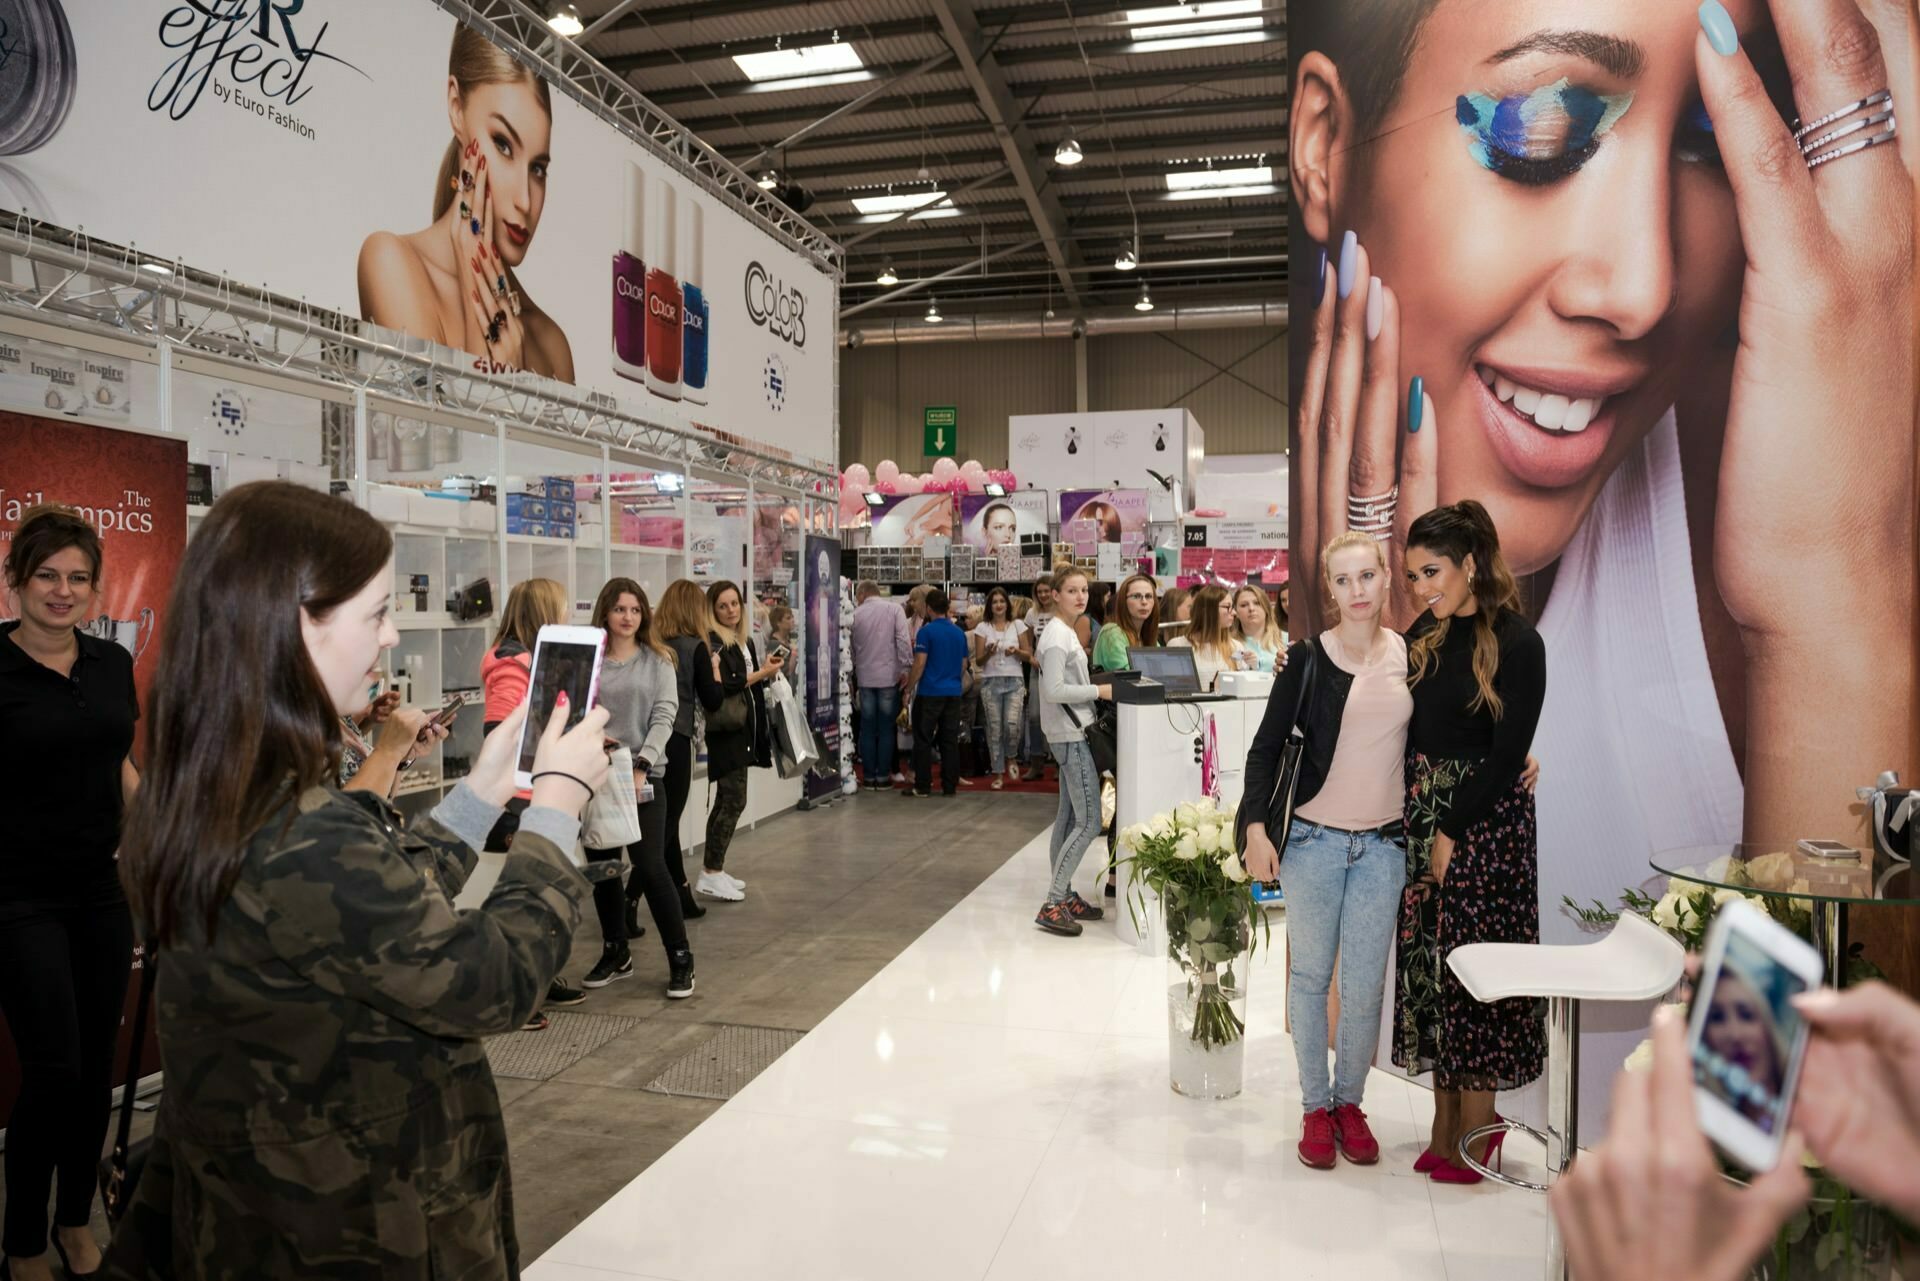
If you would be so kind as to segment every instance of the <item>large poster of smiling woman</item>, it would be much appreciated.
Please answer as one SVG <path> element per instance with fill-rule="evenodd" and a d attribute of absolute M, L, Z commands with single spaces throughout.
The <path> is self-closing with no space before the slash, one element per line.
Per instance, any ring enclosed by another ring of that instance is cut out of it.
<path fill-rule="evenodd" d="M 1549 689 L 1536 738 L 1542 941 L 1590 942 L 1561 907 L 1562 895 L 1614 904 L 1659 861 L 1700 862 L 1742 840 L 1777 849 L 1805 836 L 1866 843 L 1852 789 L 1906 760 L 1915 682 L 1912 182 L 1920 134 L 1893 125 L 1920 104 L 1904 5 L 1887 0 L 1381 0 L 1291 0 L 1292 379 L 1291 508 L 1296 636 L 1328 625 L 1318 548 L 1349 525 L 1380 529 L 1398 576 L 1409 521 L 1436 505 L 1474 497 L 1488 508 L 1546 646 Z M 1586 1039 L 1585 1110 L 1591 1121 L 1644 1020 L 1636 1009 Z M 1404 629 L 1426 606 L 1409 595 L 1391 616 Z"/>
<path fill-rule="evenodd" d="M 571 383 L 575 377 L 573 354 L 565 333 L 524 287 L 518 271 L 529 255 L 545 207 L 553 141 L 553 110 L 548 84 L 472 28 L 456 26 L 448 62 L 445 102 L 450 139 L 434 170 L 423 166 L 417 185 L 431 199 L 432 222 L 417 231 L 374 231 L 361 246 L 357 276 L 363 318 L 487 359 L 497 371 L 527 370 Z"/>

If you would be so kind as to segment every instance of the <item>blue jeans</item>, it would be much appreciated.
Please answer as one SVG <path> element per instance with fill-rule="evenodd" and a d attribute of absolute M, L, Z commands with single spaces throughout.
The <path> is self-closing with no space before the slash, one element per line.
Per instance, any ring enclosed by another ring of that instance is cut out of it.
<path fill-rule="evenodd" d="M 1073 876 L 1100 828 L 1100 781 L 1091 750 L 1084 741 L 1050 742 L 1050 747 L 1059 767 L 1059 805 L 1050 848 L 1050 858 L 1053 875 L 1047 902 L 1052 903 L 1064 900 L 1071 890 Z"/>
<path fill-rule="evenodd" d="M 1291 956 L 1287 1000 L 1305 1112 L 1360 1103 L 1377 1044 L 1388 956 L 1406 877 L 1406 853 L 1403 846 L 1375 832 L 1360 833 L 1325 827 L 1295 818 L 1281 865 L 1280 879 L 1287 903 L 1287 925 Z M 1328 994 L 1337 955 L 1341 1009 L 1332 1084 L 1328 1072 Z"/>
<path fill-rule="evenodd" d="M 1018 757 L 1024 728 L 1025 688 L 1022 676 L 987 676 L 980 681 L 979 691 L 986 734 L 990 751 L 992 772 L 997 775 L 1004 771 L 1009 757 Z"/>
<path fill-rule="evenodd" d="M 870 785 L 889 782 L 893 771 L 896 739 L 895 721 L 900 709 L 901 692 L 897 686 L 861 687 L 859 691 L 861 720 L 858 748 L 866 783 Z"/>

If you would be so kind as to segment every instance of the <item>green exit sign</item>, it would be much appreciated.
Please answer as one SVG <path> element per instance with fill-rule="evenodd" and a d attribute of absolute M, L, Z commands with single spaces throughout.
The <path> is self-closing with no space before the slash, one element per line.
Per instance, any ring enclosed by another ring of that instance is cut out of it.
<path fill-rule="evenodd" d="M 926 406 L 924 410 L 924 442 L 923 455 L 931 457 L 954 457 L 956 453 L 957 423 L 957 408 L 953 406 Z"/>

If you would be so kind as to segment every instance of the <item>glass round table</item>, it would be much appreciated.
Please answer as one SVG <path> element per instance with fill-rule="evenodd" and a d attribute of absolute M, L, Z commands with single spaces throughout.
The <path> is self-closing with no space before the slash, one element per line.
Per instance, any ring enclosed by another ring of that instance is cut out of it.
<path fill-rule="evenodd" d="M 1659 852 L 1649 861 L 1654 870 L 1669 877 L 1707 887 L 1770 897 L 1806 900 L 1811 908 L 1813 942 L 1826 961 L 1828 981 L 1837 985 L 1843 976 L 1848 943 L 1848 910 L 1855 905 L 1920 905 L 1920 879 L 1910 863 L 1896 861 L 1873 849 L 1862 851 L 1858 860 L 1815 858 L 1788 842 L 1689 847 Z"/>

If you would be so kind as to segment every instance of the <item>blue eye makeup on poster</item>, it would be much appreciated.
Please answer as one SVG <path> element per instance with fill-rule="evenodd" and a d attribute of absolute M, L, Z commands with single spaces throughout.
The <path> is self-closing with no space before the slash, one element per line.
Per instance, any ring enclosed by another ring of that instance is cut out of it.
<path fill-rule="evenodd" d="M 1485 94 L 1462 94 L 1456 101 L 1456 119 L 1468 139 L 1469 152 L 1477 163 L 1497 174 L 1530 183 L 1545 183 L 1577 171 L 1631 105 L 1633 94 L 1599 94 L 1564 78 L 1526 94 L 1495 98 Z"/>

